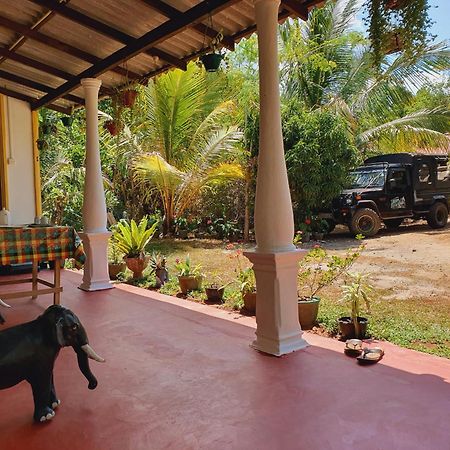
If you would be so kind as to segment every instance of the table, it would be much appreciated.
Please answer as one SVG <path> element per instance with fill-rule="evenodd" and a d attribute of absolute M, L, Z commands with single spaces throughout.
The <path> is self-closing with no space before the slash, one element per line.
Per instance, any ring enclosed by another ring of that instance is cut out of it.
<path fill-rule="evenodd" d="M 23 291 L 1 294 L 2 299 L 16 298 L 30 296 L 34 299 L 39 295 L 53 294 L 54 304 L 60 304 L 60 296 L 63 289 L 60 283 L 60 276 L 61 260 L 68 258 L 74 258 L 77 266 L 81 267 L 85 261 L 85 256 L 80 238 L 72 227 L 42 226 L 27 226 L 23 227 L 0 227 L 0 265 L 18 264 L 32 262 L 32 277 L 4 281 L 0 281 L 0 286 L 19 283 L 32 283 L 32 289 Z M 53 283 L 38 278 L 38 265 L 39 261 L 54 261 L 54 279 Z M 45 285 L 43 289 L 39 289 L 39 284 Z"/>

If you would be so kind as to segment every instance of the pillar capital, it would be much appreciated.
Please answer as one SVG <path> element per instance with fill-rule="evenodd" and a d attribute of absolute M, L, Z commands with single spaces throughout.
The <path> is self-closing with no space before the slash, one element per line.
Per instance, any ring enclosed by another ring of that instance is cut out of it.
<path fill-rule="evenodd" d="M 81 79 L 81 85 L 86 88 L 94 88 L 99 89 L 102 83 L 102 82 L 100 79 L 96 78 L 85 78 Z"/>

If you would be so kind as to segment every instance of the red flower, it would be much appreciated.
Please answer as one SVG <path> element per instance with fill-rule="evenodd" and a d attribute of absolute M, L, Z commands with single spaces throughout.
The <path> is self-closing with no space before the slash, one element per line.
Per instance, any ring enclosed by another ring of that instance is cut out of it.
<path fill-rule="evenodd" d="M 235 248 L 234 244 L 231 243 L 226 245 L 226 250 L 233 250 Z"/>
<path fill-rule="evenodd" d="M 310 225 L 311 223 L 311 219 L 310 218 L 306 218 L 304 223 L 307 225 Z"/>

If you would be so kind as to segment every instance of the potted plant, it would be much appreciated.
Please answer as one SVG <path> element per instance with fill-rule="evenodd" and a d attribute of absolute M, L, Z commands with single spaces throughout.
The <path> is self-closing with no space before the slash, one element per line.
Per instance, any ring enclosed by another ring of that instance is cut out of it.
<path fill-rule="evenodd" d="M 432 36 L 428 32 L 432 22 L 428 14 L 429 2 L 422 0 L 368 0 L 366 3 L 367 15 L 365 20 L 368 26 L 370 39 L 372 50 L 372 57 L 374 65 L 377 69 L 380 69 L 384 55 L 402 50 L 409 56 L 415 55 L 418 50 L 422 49 L 432 40 Z"/>
<path fill-rule="evenodd" d="M 373 289 L 367 280 L 368 276 L 360 273 L 353 273 L 348 275 L 352 281 L 352 282 L 343 286 L 343 294 L 341 298 L 341 301 L 350 305 L 351 309 L 351 313 L 350 317 L 342 317 L 338 319 L 340 333 L 343 339 L 357 338 L 362 339 L 364 338 L 367 330 L 368 319 L 360 316 L 361 304 L 364 303 L 369 313 L 370 311 L 370 295 Z"/>
<path fill-rule="evenodd" d="M 117 246 L 113 239 L 111 239 L 110 244 L 110 249 L 108 261 L 108 268 L 109 276 L 111 280 L 116 280 L 119 273 L 124 272 L 126 268 L 126 264 L 123 258 L 123 254 L 117 250 Z"/>
<path fill-rule="evenodd" d="M 119 121 L 115 120 L 108 120 L 104 122 L 104 128 L 113 136 L 117 136 L 121 130 L 123 128 L 122 127 Z"/>
<path fill-rule="evenodd" d="M 216 37 L 212 39 L 211 44 L 212 52 L 202 55 L 200 59 L 204 66 L 206 71 L 213 72 L 217 71 L 219 68 L 224 56 L 218 51 L 218 47 L 223 37 L 222 33 L 218 33 Z"/>
<path fill-rule="evenodd" d="M 183 262 L 178 259 L 176 261 L 175 267 L 178 272 L 178 279 L 181 292 L 185 295 L 190 291 L 202 289 L 201 288 L 203 277 L 200 265 L 192 266 L 189 254 L 187 256 L 184 262 Z"/>
<path fill-rule="evenodd" d="M 73 122 L 73 117 L 71 116 L 65 115 L 61 117 L 61 121 L 62 123 L 65 127 L 69 127 L 71 126 Z"/>
<path fill-rule="evenodd" d="M 301 242 L 306 243 L 310 241 L 311 237 L 311 219 L 307 218 L 304 222 L 299 224 L 298 230 L 301 234 Z"/>
<path fill-rule="evenodd" d="M 168 271 L 166 267 L 166 258 L 158 252 L 154 252 L 150 258 L 150 262 L 151 272 L 155 274 L 156 282 L 155 287 L 158 288 L 162 287 L 168 279 Z"/>
<path fill-rule="evenodd" d="M 240 284 L 240 289 L 241 293 L 244 303 L 243 312 L 248 314 L 255 315 L 256 313 L 257 300 L 256 285 L 256 281 L 255 274 L 253 268 L 248 268 L 240 270 L 238 277 Z"/>
<path fill-rule="evenodd" d="M 131 87 L 129 87 L 121 92 L 120 95 L 120 102 L 123 107 L 129 108 L 133 107 L 134 104 L 136 100 L 138 94 L 137 90 Z"/>
<path fill-rule="evenodd" d="M 222 303 L 225 287 L 228 285 L 223 283 L 221 278 L 217 274 L 213 274 L 212 279 L 205 287 L 205 291 L 207 298 L 208 303 Z"/>
<path fill-rule="evenodd" d="M 141 278 L 144 269 L 147 267 L 149 260 L 145 255 L 145 249 L 155 233 L 159 222 L 155 222 L 149 227 L 148 219 L 145 215 L 138 224 L 132 219 L 131 222 L 122 218 L 116 225 L 113 232 L 113 238 L 116 243 L 118 250 L 124 254 L 124 258 L 127 266 L 133 273 L 133 278 Z"/>
<path fill-rule="evenodd" d="M 332 284 L 340 277 L 344 275 L 360 255 L 364 247 L 361 244 L 356 251 L 349 250 L 344 257 L 334 255 L 330 257 L 324 249 L 318 245 L 311 249 L 308 253 L 299 263 L 298 280 L 298 307 L 299 321 L 302 329 L 310 329 L 316 324 L 320 302 L 320 298 L 318 295 L 323 288 Z"/>

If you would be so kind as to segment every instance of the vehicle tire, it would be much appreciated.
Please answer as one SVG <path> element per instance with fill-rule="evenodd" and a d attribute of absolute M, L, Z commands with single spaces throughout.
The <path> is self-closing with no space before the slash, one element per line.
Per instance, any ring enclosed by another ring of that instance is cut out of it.
<path fill-rule="evenodd" d="M 326 219 L 326 220 L 328 224 L 328 229 L 327 233 L 330 234 L 334 230 L 336 226 L 336 222 L 332 219 Z"/>
<path fill-rule="evenodd" d="M 385 218 L 384 223 L 387 229 L 393 230 L 398 228 L 403 222 L 404 219 L 402 218 L 398 218 L 394 219 L 386 219 Z"/>
<path fill-rule="evenodd" d="M 428 225 L 432 228 L 443 228 L 446 226 L 448 219 L 448 208 L 443 202 L 437 202 L 432 205 L 428 214 L 427 219 Z"/>
<path fill-rule="evenodd" d="M 362 208 L 357 210 L 351 220 L 350 226 L 350 230 L 355 234 L 361 234 L 368 237 L 373 236 L 377 234 L 381 226 L 381 222 L 380 218 L 377 213 L 373 209 L 367 208 Z"/>

